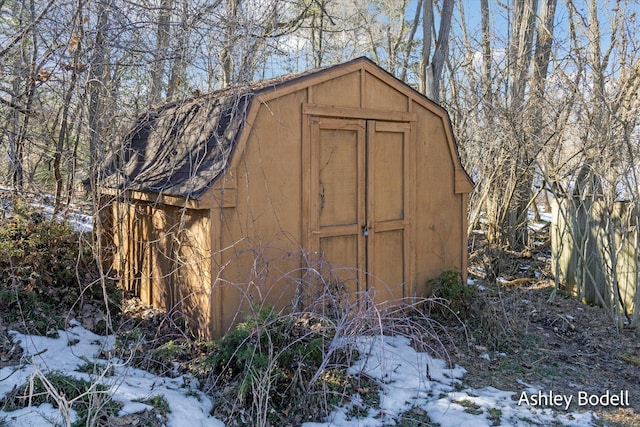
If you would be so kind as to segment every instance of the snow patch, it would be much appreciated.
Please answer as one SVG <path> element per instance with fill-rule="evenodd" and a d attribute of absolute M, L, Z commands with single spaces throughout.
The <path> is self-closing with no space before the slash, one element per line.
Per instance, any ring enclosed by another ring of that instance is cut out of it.
<path fill-rule="evenodd" d="M 468 388 L 460 390 L 460 379 L 466 372 L 464 368 L 457 366 L 451 367 L 443 360 L 434 358 L 411 347 L 409 339 L 403 336 L 358 337 L 356 343 L 362 357 L 350 368 L 350 373 L 364 373 L 382 382 L 380 411 L 357 419 L 348 417 L 348 407 L 336 408 L 324 423 L 312 422 L 305 423 L 302 427 L 347 427 L 364 426 L 377 427 L 396 424 L 402 415 L 413 408 L 421 408 L 432 421 L 444 427 L 464 426 L 473 427 L 498 425 L 505 426 L 549 425 L 559 422 L 566 426 L 593 426 L 594 416 L 591 412 L 558 414 L 548 409 L 541 409 L 518 405 L 517 398 L 518 393 L 487 387 L 478 389 Z M 528 392 L 537 390 L 522 381 Z"/>
<path fill-rule="evenodd" d="M 74 323 L 69 329 L 59 331 L 59 338 L 25 335 L 12 331 L 14 341 L 19 342 L 24 351 L 23 358 L 29 362 L 20 366 L 10 366 L 0 369 L 0 400 L 15 387 L 26 383 L 36 368 L 44 372 L 59 371 L 74 377 L 91 381 L 96 381 L 108 387 L 111 398 L 123 404 L 119 415 L 128 415 L 148 409 L 149 405 L 138 402 L 161 394 L 169 404 L 168 427 L 225 426 L 222 422 L 209 415 L 213 404 L 212 400 L 198 390 L 191 389 L 189 383 L 185 383 L 182 378 L 172 378 L 157 376 L 143 370 L 132 368 L 122 361 L 115 359 L 108 360 L 101 357 L 114 347 L 115 340 L 113 336 L 99 336 Z M 21 426 L 47 427 L 63 421 L 58 410 L 49 404 L 44 404 L 37 407 L 29 407 L 10 412 L 0 411 L 0 420 L 5 419 L 10 425 Z M 114 376 L 103 376 L 91 375 L 74 371 L 79 367 L 89 361 L 114 367 Z"/>

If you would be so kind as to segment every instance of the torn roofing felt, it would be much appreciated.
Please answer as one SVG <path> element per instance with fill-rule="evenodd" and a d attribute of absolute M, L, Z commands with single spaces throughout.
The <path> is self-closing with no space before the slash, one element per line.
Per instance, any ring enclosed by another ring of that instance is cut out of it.
<path fill-rule="evenodd" d="M 255 93 L 246 87 L 225 90 L 208 95 L 166 104 L 148 111 L 138 117 L 134 126 L 124 138 L 120 148 L 111 155 L 102 171 L 101 178 L 104 187 L 157 193 L 199 199 L 217 177 L 225 170 L 237 137 L 242 127 L 250 101 Z"/>

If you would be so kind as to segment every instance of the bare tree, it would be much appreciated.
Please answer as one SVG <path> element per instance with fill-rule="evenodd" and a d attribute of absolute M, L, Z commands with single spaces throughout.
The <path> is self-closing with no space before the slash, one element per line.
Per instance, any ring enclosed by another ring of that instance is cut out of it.
<path fill-rule="evenodd" d="M 107 35 L 113 0 L 97 0 L 97 20 L 93 45 L 93 55 L 91 59 L 88 87 L 89 98 L 88 111 L 89 143 L 89 178 L 91 182 L 91 188 L 94 189 L 96 184 L 97 170 L 101 158 L 100 149 L 102 143 L 105 117 L 105 109 L 107 88 L 109 77 L 108 39 Z"/>
<path fill-rule="evenodd" d="M 71 63 L 60 64 L 61 69 L 71 73 L 68 84 L 64 92 L 61 109 L 57 115 L 53 125 L 52 134 L 58 133 L 55 137 L 55 149 L 53 157 L 53 173 L 55 181 L 55 200 L 54 204 L 56 212 L 62 208 L 63 200 L 63 193 L 66 189 L 67 196 L 66 201 L 68 205 L 71 201 L 78 145 L 78 138 L 75 139 L 76 143 L 70 161 L 71 165 L 68 172 L 69 176 L 68 180 L 65 184 L 63 173 L 63 162 L 66 148 L 72 138 L 75 123 L 78 119 L 77 114 L 72 116 L 73 104 L 73 98 L 77 91 L 81 75 L 85 68 L 85 64 L 81 60 L 81 54 L 83 50 L 84 26 L 83 28 L 85 0 L 78 0 L 72 20 L 72 32 L 70 36 L 67 49 L 72 54 Z"/>
<path fill-rule="evenodd" d="M 18 25 L 16 37 L 3 50 L 3 57 L 15 46 L 16 50 L 12 63 L 14 72 L 12 85 L 10 91 L 12 100 L 7 103 L 12 106 L 24 105 L 18 108 L 11 108 L 11 120 L 6 135 L 8 142 L 8 151 L 10 166 L 11 185 L 14 192 L 20 191 L 24 183 L 25 159 L 25 151 L 29 136 L 32 116 L 31 112 L 35 98 L 37 86 L 45 76 L 39 73 L 41 67 L 38 46 L 37 30 L 36 25 L 42 15 L 37 13 L 35 0 L 24 0 L 13 5 L 14 13 L 17 18 Z"/>
<path fill-rule="evenodd" d="M 153 53 L 154 58 L 150 68 L 149 99 L 150 104 L 156 103 L 161 100 L 166 62 L 169 55 L 169 45 L 171 33 L 171 21 L 172 11 L 174 4 L 174 0 L 161 0 L 157 13 L 156 46 Z"/>
<path fill-rule="evenodd" d="M 501 40 L 491 26 L 489 1 L 480 2 L 481 27 L 480 36 L 475 43 L 482 59 L 481 64 L 472 57 L 467 57 L 467 84 L 480 88 L 481 96 L 476 96 L 472 88 L 467 91 L 480 107 L 465 105 L 469 112 L 462 113 L 466 118 L 466 129 L 460 129 L 461 134 L 473 140 L 462 146 L 470 168 L 477 176 L 477 189 L 472 198 L 471 225 L 476 225 L 482 212 L 487 221 L 487 237 L 490 242 L 501 246 L 506 245 L 514 249 L 522 248 L 528 244 L 528 211 L 534 203 L 532 187 L 536 173 L 536 160 L 556 131 L 548 117 L 549 108 L 545 103 L 545 87 L 551 62 L 554 37 L 555 1 L 543 1 L 538 11 L 538 0 L 522 0 L 505 9 L 507 15 L 508 31 Z M 507 52 L 504 57 L 495 52 Z M 468 51 L 472 43 L 466 42 Z M 492 46 L 501 41 L 504 45 Z M 457 79 L 461 75 L 451 75 Z"/>
<path fill-rule="evenodd" d="M 440 96 L 440 82 L 448 50 L 449 36 L 454 6 L 454 0 L 443 0 L 442 10 L 440 16 L 440 23 L 438 27 L 438 34 L 435 40 L 435 45 L 432 49 L 432 31 L 435 31 L 434 10 L 433 0 L 423 0 L 423 47 L 421 57 L 421 90 L 428 97 L 436 102 L 439 102 Z"/>

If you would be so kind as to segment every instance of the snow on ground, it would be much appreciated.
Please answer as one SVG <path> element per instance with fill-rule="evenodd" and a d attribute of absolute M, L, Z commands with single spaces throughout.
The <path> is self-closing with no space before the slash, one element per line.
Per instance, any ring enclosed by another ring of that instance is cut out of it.
<path fill-rule="evenodd" d="M 520 392 L 536 393 L 535 389 L 523 383 L 523 390 L 516 393 L 488 387 L 480 389 L 464 388 L 459 383 L 465 372 L 462 367 L 449 368 L 444 360 L 431 358 L 427 353 L 418 352 L 411 347 L 409 339 L 401 336 L 357 337 L 356 345 L 363 357 L 350 368 L 351 373 L 363 372 L 381 382 L 380 408 L 369 409 L 367 414 L 356 419 L 350 416 L 354 405 L 362 406 L 361 398 L 356 394 L 349 405 L 335 409 L 325 422 L 307 422 L 303 427 L 352 427 L 394 425 L 399 415 L 410 410 L 426 413 L 433 422 L 445 427 L 502 425 L 507 426 L 548 425 L 583 426 L 593 425 L 594 417 L 591 412 L 573 413 L 559 412 L 518 404 L 517 398 Z M 122 363 L 115 365 L 116 376 L 102 377 L 99 381 L 110 387 L 112 398 L 122 403 L 121 416 L 141 411 L 150 406 L 135 401 L 163 394 L 169 404 L 168 425 L 173 427 L 224 426 L 222 422 L 209 415 L 213 403 L 211 399 L 198 391 L 194 382 L 179 378 L 160 377 Z M 87 380 L 96 379 L 74 370 L 89 360 L 106 364 L 110 362 L 99 357 L 115 345 L 113 337 L 98 336 L 84 329 L 76 323 L 66 331 L 60 331 L 60 338 L 50 338 L 13 333 L 14 341 L 20 342 L 30 363 L 20 367 L 11 366 L 0 369 L 0 400 L 15 387 L 26 383 L 37 368 L 43 372 L 59 371 Z M 0 412 L 0 420 L 15 426 L 47 426 L 63 421 L 58 410 L 47 403 L 36 407 L 26 408 L 11 412 Z"/>
<path fill-rule="evenodd" d="M 416 352 L 411 346 L 409 339 L 402 337 L 360 337 L 359 346 L 360 353 L 369 355 L 357 362 L 351 369 L 352 373 L 362 371 L 382 382 L 380 411 L 369 411 L 368 417 L 355 420 L 348 418 L 349 407 L 335 410 L 325 423 L 306 423 L 303 427 L 319 427 L 332 426 L 341 427 L 394 425 L 402 413 L 418 408 L 424 411 L 432 421 L 444 427 L 476 427 L 497 425 L 508 426 L 549 425 L 586 426 L 593 425 L 594 418 L 591 412 L 556 414 L 550 410 L 518 405 L 517 400 L 513 400 L 514 392 L 503 391 L 490 387 L 480 389 L 462 388 L 459 383 L 465 372 L 462 367 L 448 368 L 444 360 L 431 358 L 427 353 Z M 526 390 L 533 393 L 538 391 Z"/>
<path fill-rule="evenodd" d="M 99 382 L 109 387 L 113 399 L 123 404 L 119 415 L 123 416 L 152 408 L 150 406 L 136 401 L 160 395 L 164 396 L 169 403 L 171 411 L 168 415 L 169 426 L 179 427 L 184 426 L 223 426 L 224 424 L 209 415 L 212 405 L 212 400 L 192 387 L 182 378 L 170 378 L 157 376 L 112 360 L 116 375 L 100 377 Z M 0 370 L 0 400 L 16 386 L 24 385 L 37 368 L 40 372 L 57 371 L 82 379 L 92 381 L 97 377 L 75 371 L 80 366 L 85 364 L 88 360 L 107 365 L 109 361 L 99 357 L 115 345 L 112 336 L 107 337 L 96 335 L 76 324 L 65 331 L 59 331 L 60 338 L 49 338 L 41 336 L 27 336 L 13 332 L 14 343 L 20 341 L 26 358 L 30 359 L 30 363 L 21 367 L 9 366 Z M 10 412 L 0 412 L 0 420 L 4 419 L 9 425 L 41 427 L 64 423 L 60 413 L 48 403 L 37 407 L 25 408 Z"/>
<path fill-rule="evenodd" d="M 93 231 L 93 216 L 79 209 L 70 209 L 56 213 L 53 204 L 54 196 L 44 193 L 36 196 L 31 195 L 32 200 L 29 202 L 29 206 L 36 212 L 42 213 L 46 219 L 51 220 L 55 216 L 55 220 L 60 223 L 66 223 L 78 232 L 87 233 Z M 12 191 L 8 188 L 0 186 L 0 206 L 6 215 L 10 213 L 13 209 L 13 202 L 12 198 L 8 196 Z"/>
<path fill-rule="evenodd" d="M 79 232 L 86 233 L 93 231 L 93 220 L 92 216 L 77 210 L 71 210 L 65 214 L 57 213 L 55 220 L 61 223 L 65 222 L 75 230 Z M 49 221 L 54 217 L 54 207 L 49 204 L 45 204 L 34 202 L 31 205 L 33 209 L 41 211 Z"/>

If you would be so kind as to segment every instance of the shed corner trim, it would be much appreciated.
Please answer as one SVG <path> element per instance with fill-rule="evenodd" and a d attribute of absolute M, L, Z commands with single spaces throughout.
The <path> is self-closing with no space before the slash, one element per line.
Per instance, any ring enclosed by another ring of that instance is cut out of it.
<path fill-rule="evenodd" d="M 473 181 L 471 179 L 468 175 L 465 170 L 459 168 L 455 168 L 454 175 L 454 192 L 457 194 L 467 194 L 472 192 L 474 187 Z"/>

